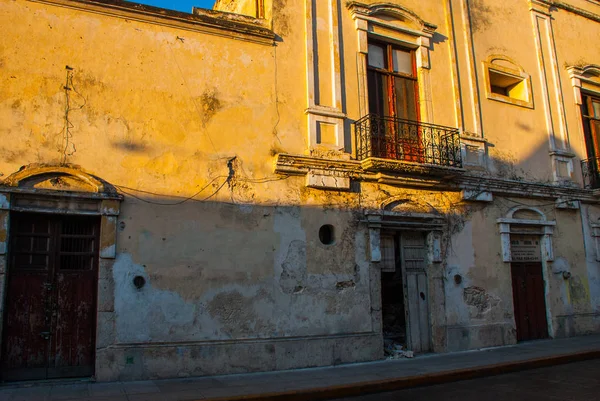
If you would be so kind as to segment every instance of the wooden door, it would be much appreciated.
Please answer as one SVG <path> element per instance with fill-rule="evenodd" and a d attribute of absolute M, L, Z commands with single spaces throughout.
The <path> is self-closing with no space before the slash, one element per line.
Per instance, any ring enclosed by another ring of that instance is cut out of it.
<path fill-rule="evenodd" d="M 425 237 L 423 233 L 418 232 L 414 233 L 402 233 L 401 242 L 402 263 L 405 273 L 406 293 L 405 301 L 407 306 L 409 343 L 411 351 L 418 352 L 426 352 L 430 351 L 430 333 L 428 299 L 428 289 L 426 267 L 426 249 Z"/>
<path fill-rule="evenodd" d="M 1 368 L 3 380 L 24 380 L 91 376 L 94 371 L 99 228 L 99 218 L 90 216 L 61 216 L 26 213 L 12 213 L 11 218 L 8 278 L 2 347 L 2 359 Z"/>
<path fill-rule="evenodd" d="M 548 334 L 544 288 L 544 282 L 542 274 L 542 266 L 541 262 L 533 262 L 529 263 L 512 263 L 511 267 L 513 294 L 513 298 L 518 341 L 522 341 L 547 338 Z"/>

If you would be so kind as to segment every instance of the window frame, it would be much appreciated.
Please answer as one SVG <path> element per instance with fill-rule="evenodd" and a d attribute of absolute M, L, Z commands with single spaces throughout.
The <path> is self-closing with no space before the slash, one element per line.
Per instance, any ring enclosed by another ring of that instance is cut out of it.
<path fill-rule="evenodd" d="M 483 72 L 486 91 L 486 97 L 491 100 L 497 101 L 523 107 L 532 109 L 534 108 L 532 90 L 531 79 L 530 75 L 524 72 L 524 70 L 511 60 L 503 56 L 491 56 L 488 61 L 483 61 Z M 526 96 L 526 100 L 498 93 L 493 90 L 491 77 L 490 73 L 493 73 L 503 75 L 518 80 L 523 83 Z M 515 65 L 515 68 L 509 68 L 493 62 L 499 60 Z"/>
<path fill-rule="evenodd" d="M 582 91 L 581 113 L 584 133 L 584 139 L 586 147 L 587 159 L 595 158 L 596 160 L 600 158 L 600 129 L 595 128 L 593 125 L 593 121 L 598 121 L 600 124 L 600 115 L 596 116 L 593 108 L 593 104 L 596 103 L 600 104 L 600 95 L 591 93 L 586 91 Z"/>
<path fill-rule="evenodd" d="M 396 84 L 395 78 L 405 79 L 412 82 L 414 86 L 414 100 L 412 98 L 415 117 L 414 121 L 419 122 L 421 119 L 419 90 L 420 90 L 415 49 L 377 38 L 368 38 L 368 48 L 372 45 L 380 47 L 384 49 L 384 62 L 385 68 L 378 68 L 370 65 L 369 60 L 369 54 L 367 51 L 366 60 L 367 75 L 371 71 L 378 73 L 386 77 L 387 82 L 385 85 L 388 97 L 388 107 L 393 108 L 388 115 L 380 116 L 383 117 L 390 117 L 410 120 L 410 119 L 398 117 L 398 108 Z M 410 54 L 411 62 L 411 75 L 394 71 L 393 52 L 395 50 L 403 51 Z M 369 87 L 368 78 L 367 81 L 367 97 L 369 105 L 369 114 L 375 114 L 370 106 L 373 89 Z"/>
<path fill-rule="evenodd" d="M 420 18 L 417 14 L 405 7 L 389 3 L 364 4 L 356 2 L 349 2 L 347 6 L 355 23 L 355 28 L 358 35 L 358 72 L 359 116 L 363 117 L 371 113 L 368 103 L 367 80 L 367 58 L 369 41 L 376 40 L 397 44 L 401 47 L 414 51 L 416 67 L 416 76 L 418 80 L 420 123 L 434 123 L 433 110 L 430 102 L 422 100 L 432 98 L 430 79 L 430 49 L 432 45 L 432 39 L 436 30 L 437 26 Z"/>

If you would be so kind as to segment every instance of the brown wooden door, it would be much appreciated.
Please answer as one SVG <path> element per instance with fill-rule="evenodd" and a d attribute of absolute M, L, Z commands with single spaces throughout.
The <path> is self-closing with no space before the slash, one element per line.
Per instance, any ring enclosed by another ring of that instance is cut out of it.
<path fill-rule="evenodd" d="M 26 213 L 11 213 L 9 265 L 2 347 L 2 360 L 1 367 L 3 380 L 23 380 L 90 376 L 94 373 L 97 280 L 98 260 L 99 218 L 94 216 L 62 216 Z"/>
<path fill-rule="evenodd" d="M 544 291 L 544 282 L 542 274 L 542 265 L 539 261 L 529 263 L 511 263 L 513 295 L 514 306 L 517 331 L 517 340 L 522 341 L 546 338 L 548 337 L 548 332 Z"/>

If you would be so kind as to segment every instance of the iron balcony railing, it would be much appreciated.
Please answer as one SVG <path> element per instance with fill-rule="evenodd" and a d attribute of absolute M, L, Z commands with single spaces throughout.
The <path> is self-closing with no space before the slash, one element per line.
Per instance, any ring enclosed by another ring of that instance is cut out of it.
<path fill-rule="evenodd" d="M 355 127 L 357 150 L 357 159 L 362 160 L 370 157 L 399 160 L 448 167 L 462 167 L 461 148 L 459 130 L 454 128 L 391 117 L 384 117 L 370 114 L 355 122 Z"/>
<path fill-rule="evenodd" d="M 584 188 L 591 189 L 595 189 L 600 188 L 600 158 L 589 158 L 589 159 L 581 161 L 582 175 L 583 173 Z"/>

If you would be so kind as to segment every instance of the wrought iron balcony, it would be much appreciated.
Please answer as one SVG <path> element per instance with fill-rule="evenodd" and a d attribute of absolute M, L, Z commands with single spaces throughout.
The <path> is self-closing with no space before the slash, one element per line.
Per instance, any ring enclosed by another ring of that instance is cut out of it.
<path fill-rule="evenodd" d="M 357 150 L 357 160 L 363 160 L 369 158 L 380 158 L 446 167 L 462 168 L 461 148 L 459 130 L 454 128 L 391 117 L 383 117 L 371 114 L 362 118 L 355 123 L 355 127 Z"/>
<path fill-rule="evenodd" d="M 581 163 L 582 172 L 583 176 L 584 188 L 591 189 L 596 189 L 600 188 L 600 158 L 590 158 L 586 160 L 582 160 Z"/>

